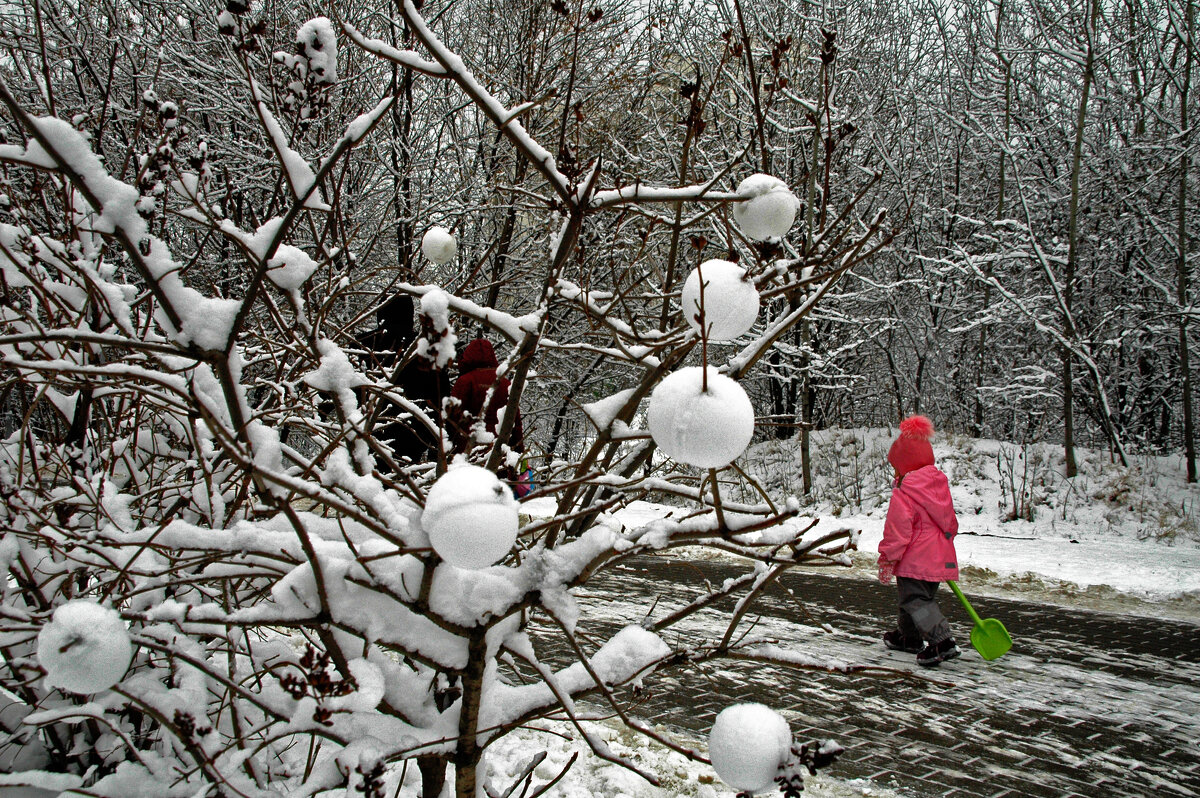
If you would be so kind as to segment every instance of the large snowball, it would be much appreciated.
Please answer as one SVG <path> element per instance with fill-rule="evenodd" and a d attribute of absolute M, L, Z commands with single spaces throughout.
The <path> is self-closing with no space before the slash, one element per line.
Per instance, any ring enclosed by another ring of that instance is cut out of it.
<path fill-rule="evenodd" d="M 772 789 L 778 769 L 788 759 L 791 742 L 791 732 L 785 719 L 769 707 L 754 702 L 727 707 L 718 714 L 709 735 L 709 757 L 719 777 L 727 784 L 737 790 L 754 793 Z"/>
<path fill-rule="evenodd" d="M 746 332 L 754 325 L 760 306 L 760 297 L 753 283 L 744 279 L 745 270 L 733 263 L 725 260 L 713 259 L 704 262 L 687 277 L 681 295 L 684 316 L 688 324 L 698 332 L 703 333 L 700 324 L 700 292 L 703 276 L 704 292 L 704 314 L 709 340 L 733 340 Z"/>
<path fill-rule="evenodd" d="M 426 258 L 436 264 L 444 264 L 454 259 L 457 253 L 457 243 L 450 231 L 440 226 L 432 226 L 424 235 L 422 241 L 422 251 Z"/>
<path fill-rule="evenodd" d="M 89 600 L 80 599 L 68 602 L 55 609 L 50 622 L 43 627 L 37 638 L 37 657 L 47 674 L 45 682 L 48 687 L 57 687 L 75 694 L 90 694 L 106 690 L 121 680 L 131 663 L 133 650 L 127 629 L 117 612 Z"/>
<path fill-rule="evenodd" d="M 703 373 L 700 367 L 689 367 L 668 375 L 655 389 L 651 395 L 647 413 L 648 426 L 652 437 L 660 449 L 674 460 L 703 468 L 719 468 L 727 465 L 743 453 L 754 433 L 754 409 L 744 389 L 735 381 L 707 366 L 707 392 L 702 390 Z"/>
<path fill-rule="evenodd" d="M 782 180 L 766 174 L 755 174 L 740 182 L 736 194 L 749 199 L 733 204 L 733 216 L 738 225 L 749 238 L 760 241 L 784 236 L 794 222 L 800 203 Z"/>
<path fill-rule="evenodd" d="M 429 491 L 422 517 L 422 525 L 429 537 L 432 547 L 443 560 L 459 568 L 478 569 L 493 565 L 511 550 L 516 539 L 519 524 L 517 503 L 510 489 L 491 471 L 475 465 L 462 465 L 450 470 L 436 481 Z"/>

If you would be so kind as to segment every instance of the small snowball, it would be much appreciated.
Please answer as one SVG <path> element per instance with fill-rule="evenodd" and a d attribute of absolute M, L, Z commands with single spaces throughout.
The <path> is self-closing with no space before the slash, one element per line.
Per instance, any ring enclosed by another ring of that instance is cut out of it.
<path fill-rule="evenodd" d="M 709 757 L 719 777 L 727 784 L 737 790 L 754 793 L 772 789 L 778 769 L 787 760 L 791 743 L 791 732 L 785 719 L 767 706 L 754 702 L 727 707 L 718 714 L 709 735 Z"/>
<path fill-rule="evenodd" d="M 489 567 L 509 553 L 515 542 L 519 524 L 517 503 L 510 489 L 491 471 L 475 465 L 461 465 L 450 470 L 436 481 L 429 491 L 422 517 L 422 524 L 434 549 L 443 560 L 459 568 L 478 569 Z"/>
<path fill-rule="evenodd" d="M 704 262 L 687 277 L 682 292 L 682 303 L 684 316 L 688 324 L 698 332 L 703 333 L 700 324 L 700 291 L 703 277 L 704 293 L 704 316 L 710 340 L 732 340 L 747 332 L 754 325 L 760 306 L 760 297 L 753 283 L 744 279 L 745 270 L 733 263 L 725 260 L 713 259 Z"/>
<path fill-rule="evenodd" d="M 55 608 L 51 621 L 42 628 L 37 639 L 37 657 L 47 674 L 45 681 L 48 687 L 58 687 L 75 694 L 90 694 L 107 690 L 122 679 L 132 660 L 132 646 L 126 627 L 117 612 L 90 600 L 77 599 Z"/>
<path fill-rule="evenodd" d="M 224 35 L 231 35 L 237 30 L 237 18 L 228 10 L 224 10 L 217 17 L 218 31 Z"/>
<path fill-rule="evenodd" d="M 707 366 L 707 392 L 702 390 L 703 373 L 700 367 L 688 367 L 667 376 L 652 392 L 647 412 L 647 420 L 651 436 L 662 451 L 674 460 L 703 468 L 722 468 L 740 456 L 749 444 L 754 432 L 754 409 L 744 389 L 735 381 Z"/>
<path fill-rule="evenodd" d="M 784 182 L 770 175 L 755 174 L 742 181 L 737 190 L 736 194 L 749 199 L 733 204 L 733 214 L 735 221 L 749 238 L 760 241 L 784 236 L 794 222 L 800 203 Z"/>
<path fill-rule="evenodd" d="M 433 226 L 424 235 L 422 241 L 422 251 L 426 258 L 436 264 L 444 264 L 454 259 L 457 253 L 457 244 L 455 238 L 446 228 L 439 226 Z"/>

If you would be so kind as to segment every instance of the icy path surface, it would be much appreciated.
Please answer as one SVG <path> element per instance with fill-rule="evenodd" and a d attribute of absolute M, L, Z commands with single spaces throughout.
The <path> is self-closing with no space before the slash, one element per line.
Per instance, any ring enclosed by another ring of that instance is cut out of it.
<path fill-rule="evenodd" d="M 894 590 L 869 581 L 795 570 L 764 598 L 752 634 L 776 637 L 783 645 L 810 653 L 913 672 L 911 677 L 850 676 L 777 670 L 760 666 L 705 666 L 701 672 L 648 680 L 651 696 L 638 712 L 648 720 L 704 738 L 717 711 L 735 701 L 759 700 L 780 709 L 800 738 L 835 739 L 848 749 L 830 775 L 839 778 L 869 778 L 909 796 L 989 796 L 1200 795 L 1200 624 L 991 598 L 978 598 L 974 604 L 981 616 L 1001 618 L 1016 641 L 1013 651 L 995 663 L 984 662 L 968 645 L 970 621 L 948 590 L 938 596 L 955 629 L 964 656 L 937 669 L 917 669 L 911 655 L 885 651 L 878 637 L 893 622 Z M 687 600 L 707 580 L 714 583 L 744 571 L 735 564 L 644 558 L 591 585 L 584 602 L 592 630 L 642 619 L 658 597 L 656 615 Z"/>

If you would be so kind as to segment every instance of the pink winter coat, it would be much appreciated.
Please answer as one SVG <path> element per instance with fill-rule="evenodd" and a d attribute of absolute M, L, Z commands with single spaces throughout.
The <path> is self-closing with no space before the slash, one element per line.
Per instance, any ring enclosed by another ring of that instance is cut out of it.
<path fill-rule="evenodd" d="M 895 575 L 935 582 L 958 579 L 957 558 L 953 540 L 959 529 L 946 475 L 933 465 L 929 465 L 907 473 L 893 489 L 885 523 L 883 538 L 879 545 L 880 559 L 895 563 Z"/>

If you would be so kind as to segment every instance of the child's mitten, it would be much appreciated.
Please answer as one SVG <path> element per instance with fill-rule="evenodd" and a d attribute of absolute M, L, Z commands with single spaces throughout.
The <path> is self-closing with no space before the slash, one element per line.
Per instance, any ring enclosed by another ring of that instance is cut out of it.
<path fill-rule="evenodd" d="M 884 559 L 880 558 L 878 562 L 878 579 L 881 584 L 886 585 L 890 584 L 893 580 L 895 569 L 895 563 Z"/>

